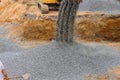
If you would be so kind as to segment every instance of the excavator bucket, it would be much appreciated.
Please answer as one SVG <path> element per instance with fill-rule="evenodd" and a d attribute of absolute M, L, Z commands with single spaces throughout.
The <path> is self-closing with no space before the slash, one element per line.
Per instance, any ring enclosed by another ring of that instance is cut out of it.
<path fill-rule="evenodd" d="M 58 10 L 59 7 L 62 0 L 40 0 L 39 4 L 38 2 L 38 7 L 40 10 L 42 14 L 46 14 L 50 11 L 48 10 Z"/>

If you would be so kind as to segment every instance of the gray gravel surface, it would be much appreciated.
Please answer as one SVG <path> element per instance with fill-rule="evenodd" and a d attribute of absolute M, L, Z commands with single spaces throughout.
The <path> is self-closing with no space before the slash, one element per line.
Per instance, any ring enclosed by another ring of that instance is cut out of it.
<path fill-rule="evenodd" d="M 109 69 L 114 68 L 112 67 L 119 66 L 120 64 L 120 52 L 118 51 L 113 50 L 104 46 L 99 46 L 101 45 L 94 44 L 94 46 L 89 46 L 78 43 L 68 44 L 58 43 L 54 41 L 48 44 L 39 46 L 33 48 L 27 49 L 20 49 L 15 46 L 12 42 L 7 44 L 6 43 L 7 41 L 0 40 L 0 52 L 1 52 L 0 57 L 1 60 L 4 64 L 10 76 L 11 75 L 20 75 L 26 73 L 30 73 L 31 75 L 30 80 L 85 80 L 84 77 L 85 76 L 88 74 L 100 74 L 107 73 Z M 1 49 L 4 46 L 5 49 Z M 1 45 L 2 43 L 2 47 Z M 11 49 L 12 47 L 12 51 Z M 13 50 L 14 48 L 14 52 Z"/>
<path fill-rule="evenodd" d="M 30 73 L 31 75 L 30 80 L 84 80 L 84 76 L 88 75 L 89 74 L 101 74 L 106 73 L 112 68 L 118 66 L 120 66 L 120 52 L 107 47 L 95 44 L 92 46 L 85 45 L 78 43 L 74 43 L 70 45 L 61 43 L 58 43 L 54 41 L 48 44 L 39 46 L 37 47 L 26 49 L 22 49 L 15 45 L 15 43 L 8 41 L 10 40 L 3 39 L 3 35 L 2 38 L 0 36 L 0 59 L 3 63 L 7 70 L 9 75 L 20 75 L 26 73 Z M 106 11 L 107 9 L 107 12 L 120 12 L 118 9 L 120 8 L 119 3 L 115 2 L 112 1 L 114 0 L 110 0 L 111 2 L 111 6 L 108 2 L 107 4 L 108 1 L 101 0 L 97 0 L 94 2 L 89 0 L 89 2 L 83 1 L 85 2 L 80 5 L 80 10 L 89 11 Z M 0 34 L 4 32 L 4 28 L 0 28 Z M 10 24 L 8 25 L 11 26 L 15 24 Z M 101 2 L 103 6 L 101 8 Z M 2 26 L 5 26 L 9 24 L 7 24 L 6 24 Z M 99 4 L 97 5 L 92 5 L 94 4 Z M 95 6 L 97 7 L 92 7 Z"/>
<path fill-rule="evenodd" d="M 99 11 L 107 13 L 118 14 L 120 14 L 120 2 L 117 0 L 83 0 L 83 3 L 80 4 L 79 10 L 82 11 Z"/>
<path fill-rule="evenodd" d="M 89 74 L 101 74 L 106 73 L 112 68 L 118 66 L 120 66 L 120 52 L 112 49 L 105 46 L 100 45 L 96 44 L 89 45 L 85 44 L 77 43 L 70 44 L 58 43 L 54 41 L 51 42 L 51 43 L 34 47 L 33 48 L 23 49 L 19 47 L 12 42 L 4 38 L 4 37 L 5 36 L 0 36 L 0 59 L 3 63 L 9 75 L 20 75 L 26 73 L 30 73 L 31 75 L 30 79 L 28 80 L 84 80 L 84 76 L 85 76 Z M 1 27 L 0 30 L 0 34 L 2 35 L 3 31 L 4 33 L 4 28 Z M 6 25 L 3 26 L 10 25 L 10 24 L 6 24 Z M 11 26 L 14 25 L 12 23 Z"/>

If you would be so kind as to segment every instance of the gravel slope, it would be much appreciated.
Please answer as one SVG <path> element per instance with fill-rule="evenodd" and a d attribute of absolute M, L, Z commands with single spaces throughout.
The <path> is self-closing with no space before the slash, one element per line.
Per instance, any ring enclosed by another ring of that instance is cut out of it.
<path fill-rule="evenodd" d="M 107 72 L 109 69 L 120 65 L 120 52 L 116 51 L 113 50 L 104 46 L 93 44 L 95 46 L 89 46 L 78 43 L 75 43 L 71 45 L 59 43 L 58 43 L 54 41 L 51 43 L 33 48 L 24 50 L 24 49 L 19 51 L 19 49 L 17 52 L 17 49 L 15 45 L 10 47 L 10 43 L 8 44 L 4 44 L 5 45 L 4 49 L 5 48 L 8 46 L 9 46 L 8 50 L 4 51 L 0 50 L 1 52 L 0 57 L 1 60 L 4 64 L 7 70 L 10 75 L 19 75 L 25 73 L 30 73 L 31 75 L 31 76 L 30 80 L 85 80 L 82 78 L 88 74 L 96 74 L 107 73 Z M 1 45 L 2 44 L 6 41 L 1 41 L 0 39 L 0 43 Z M 14 48 L 15 52 L 10 50 L 12 49 L 10 48 Z M 0 45 L 0 49 L 1 49 L 2 46 Z"/>

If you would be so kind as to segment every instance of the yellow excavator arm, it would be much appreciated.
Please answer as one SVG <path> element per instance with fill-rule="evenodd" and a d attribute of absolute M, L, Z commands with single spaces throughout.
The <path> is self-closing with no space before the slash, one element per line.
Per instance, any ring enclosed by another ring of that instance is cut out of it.
<path fill-rule="evenodd" d="M 58 2 L 57 0 L 40 0 L 41 3 L 50 4 L 54 4 Z"/>

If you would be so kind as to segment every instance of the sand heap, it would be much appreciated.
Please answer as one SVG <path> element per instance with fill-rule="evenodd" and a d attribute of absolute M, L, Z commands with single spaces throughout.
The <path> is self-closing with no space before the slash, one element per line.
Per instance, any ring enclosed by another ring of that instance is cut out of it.
<path fill-rule="evenodd" d="M 1 0 L 2 3 L 11 3 L 15 2 L 20 3 L 28 3 L 30 1 L 35 1 L 33 0 Z"/>
<path fill-rule="evenodd" d="M 23 23 L 24 19 L 25 13 L 31 12 L 35 13 L 33 12 L 39 11 L 37 7 L 35 6 L 28 6 L 27 3 L 28 3 L 33 0 L 16 0 L 18 1 L 14 0 L 2 0 L 0 4 L 0 22 L 21 22 L 22 21 Z"/>
<path fill-rule="evenodd" d="M 43 19 L 45 20 L 29 20 L 24 23 L 24 31 L 23 36 L 25 40 L 40 40 L 47 41 L 52 40 L 55 35 L 55 21 L 53 20 L 47 19 Z"/>
<path fill-rule="evenodd" d="M 75 30 L 75 37 L 79 40 L 83 39 L 81 40 L 94 41 L 120 41 L 120 30 L 119 32 L 120 28 L 120 17 L 118 17 L 114 18 L 114 19 L 109 16 L 110 17 L 105 17 L 103 18 L 99 17 L 95 18 L 95 16 L 91 16 L 90 18 L 88 17 L 84 17 L 78 18 L 75 25 L 76 25 Z M 14 34 L 15 33 L 12 31 L 17 31 L 17 35 L 19 31 L 20 34 L 19 35 L 21 34 L 21 38 L 22 36 L 24 40 L 40 40 L 40 41 L 42 40 L 49 41 L 55 37 L 56 20 L 53 20 L 49 18 L 46 19 L 42 19 L 36 20 L 38 19 L 31 20 L 27 20 L 21 25 L 20 25 L 17 27 L 11 28 L 14 30 L 9 29 L 9 33 L 6 34 L 8 34 L 13 33 L 11 36 L 11 38 Z"/>
<path fill-rule="evenodd" d="M 81 40 L 81 39 L 89 41 L 113 41 L 117 42 L 115 41 L 120 41 L 120 30 L 119 32 L 120 28 L 120 18 L 118 14 L 118 16 L 114 16 L 113 14 L 112 18 L 110 15 L 106 15 L 102 16 L 100 15 L 97 17 L 94 15 L 90 16 L 84 17 L 86 16 L 84 16 L 80 18 L 77 18 L 76 22 L 75 35 L 77 39 Z M 36 20 L 32 20 L 26 21 L 24 30 L 23 37 L 27 40 L 50 40 L 54 38 L 55 36 L 55 29 L 56 27 L 55 20 L 53 20 L 49 18 L 49 19 Z"/>
<path fill-rule="evenodd" d="M 26 21 L 21 25 L 12 24 L 11 23 L 8 27 L 5 28 L 6 30 L 4 34 L 4 36 L 8 39 L 14 40 L 18 39 L 30 41 L 32 40 L 45 41 L 50 41 L 54 38 L 55 34 L 55 21 L 50 19 L 46 19 L 42 20 L 28 20 Z M 10 25 L 12 26 L 10 28 Z"/>
<path fill-rule="evenodd" d="M 101 29 L 98 36 L 99 36 L 104 40 L 118 41 L 120 41 L 120 17 L 118 18 L 112 19 L 110 18 L 101 20 L 103 21 L 101 22 L 105 22 L 105 26 L 101 28 Z"/>
<path fill-rule="evenodd" d="M 7 3 L 5 4 L 1 4 L 0 7 L 0 21 L 6 22 L 10 21 L 8 22 L 16 21 L 17 22 L 23 19 L 23 16 L 27 9 L 27 6 L 22 4 L 14 3 Z"/>
<path fill-rule="evenodd" d="M 55 32 L 55 25 L 56 27 L 55 20 L 57 19 L 53 20 L 53 18 L 57 17 L 57 14 L 54 12 L 50 12 L 50 14 L 45 15 L 41 15 L 37 7 L 35 6 L 27 6 L 27 3 L 33 0 L 17 0 L 17 3 L 16 0 L 2 0 L 0 4 L 0 23 L 3 22 L 10 22 L 21 23 L 17 26 L 20 26 L 19 28 L 21 28 L 20 31 L 18 31 L 19 30 L 18 27 L 15 27 L 13 31 L 21 32 L 19 35 L 21 34 L 24 39 L 27 40 L 50 40 L 54 38 Z M 89 14 L 85 15 L 81 14 L 76 18 L 78 19 L 75 25 L 76 25 L 75 31 L 75 35 L 79 40 L 83 39 L 84 40 L 98 41 L 102 40 L 113 41 L 120 41 L 120 22 L 120 18 L 119 14 L 116 18 L 116 16 L 106 15 L 97 14 L 97 17 L 96 14 Z M 30 15 L 26 17 L 26 14 L 30 14 Z M 8 32 L 10 32 L 11 34 L 11 28 Z M 37 17 L 35 20 L 34 17 Z M 49 18 L 44 18 L 47 17 Z M 11 37 L 13 36 L 12 34 Z M 21 31 L 22 29 L 22 33 Z M 10 33 L 6 33 L 8 34 Z"/>
<path fill-rule="evenodd" d="M 96 19 L 96 16 L 86 17 L 83 18 L 78 21 L 76 28 L 76 30 L 77 38 L 85 40 L 94 41 L 98 41 L 102 40 L 109 41 L 120 41 L 120 34 L 119 36 L 120 32 L 120 18 L 119 14 L 118 16 L 112 15 L 114 16 L 108 15 L 104 15 L 106 16 L 98 17 Z"/>

